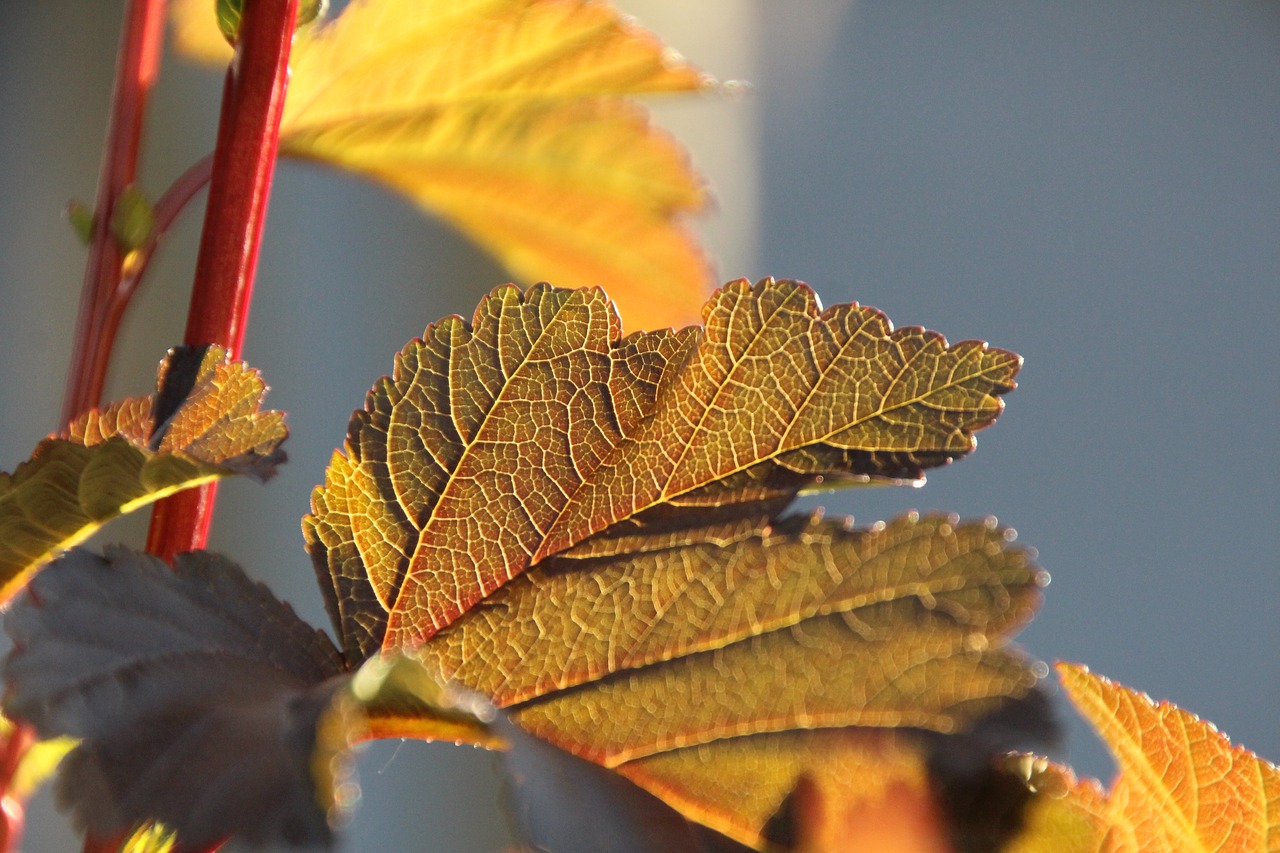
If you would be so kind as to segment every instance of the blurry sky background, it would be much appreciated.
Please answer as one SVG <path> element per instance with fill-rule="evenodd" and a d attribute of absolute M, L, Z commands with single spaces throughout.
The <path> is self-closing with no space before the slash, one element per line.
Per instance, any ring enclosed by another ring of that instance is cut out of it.
<path fill-rule="evenodd" d="M 703 228 L 724 279 L 773 275 L 810 281 L 827 304 L 854 299 L 884 309 L 898 325 L 927 325 L 955 340 L 982 337 L 1027 359 L 1009 408 L 969 460 L 931 475 L 926 489 L 830 494 L 822 502 L 865 523 L 913 508 L 997 515 L 1037 549 L 1053 577 L 1044 609 L 1021 640 L 1040 659 L 1069 659 L 1200 714 L 1264 757 L 1280 760 L 1280 527 L 1276 520 L 1280 273 L 1280 4 L 1173 2 L 756 2 L 650 0 L 620 4 L 710 73 L 754 83 L 745 99 L 693 98 L 656 104 L 659 121 L 686 140 L 720 200 Z M 224 484 L 213 541 L 317 625 L 328 625 L 297 523 L 350 414 L 402 344 L 445 313 L 470 314 L 479 296 L 507 274 L 451 231 L 380 188 L 314 166 L 284 162 L 278 171 L 244 355 L 274 387 L 267 403 L 290 413 L 289 465 L 270 485 Z M 56 423 L 85 254 L 61 215 L 69 198 L 92 199 L 121 14 L 117 3 L 51 0 L 0 5 L 0 467 L 11 470 Z M 365 801 L 346 837 L 345 850 L 498 851 L 506 837 L 492 757 L 450 746 L 379 743 L 360 762 Z M 122 333 L 111 395 L 146 393 L 165 349 L 181 339 L 201 215 L 192 209 L 165 245 Z M 142 185 L 153 196 L 213 143 L 219 76 L 170 61 L 154 103 Z M 34 810 L 26 849 L 39 852 L 76 846 L 45 795 Z M 1087 774 L 1111 772 L 1102 749 L 1072 722 L 1068 756 Z M 110 533 L 140 542 L 145 518 Z"/>

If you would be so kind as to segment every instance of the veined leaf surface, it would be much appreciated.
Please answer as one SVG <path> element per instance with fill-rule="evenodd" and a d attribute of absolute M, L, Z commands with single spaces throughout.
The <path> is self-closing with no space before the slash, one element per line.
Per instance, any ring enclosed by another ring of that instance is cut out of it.
<path fill-rule="evenodd" d="M 281 412 L 259 410 L 265 387 L 258 374 L 241 363 L 228 362 L 222 349 L 210 346 L 207 350 L 174 349 L 161 365 L 156 395 L 129 399 L 88 413 L 73 422 L 64 435 L 47 437 L 12 475 L 0 474 L 0 601 L 9 599 L 43 563 L 94 533 L 103 523 L 175 492 L 238 473 L 265 479 L 284 458 L 279 448 L 287 433 Z"/>
<path fill-rule="evenodd" d="M 607 283 L 628 318 L 646 328 L 694 321 L 711 283 L 709 265 L 682 218 L 705 207 L 706 194 L 679 142 L 651 126 L 646 112 L 626 95 L 707 90 L 712 82 L 606 3 L 553 0 L 354 0 L 332 23 L 303 29 L 297 36 L 281 134 L 280 154 L 323 161 L 374 178 L 448 221 L 500 259 L 518 279 L 585 286 Z M 190 33 L 199 30 L 195 17 L 216 35 L 210 4 L 174 6 L 182 44 L 208 55 Z"/>
<path fill-rule="evenodd" d="M 909 517 L 860 531 L 841 521 L 777 516 L 796 493 L 817 483 L 908 480 L 973 448 L 973 432 L 994 420 L 1020 363 L 1014 354 L 912 328 L 896 330 L 875 309 L 843 304 L 824 311 L 802 283 L 731 283 L 706 305 L 703 328 L 622 335 L 617 316 L 601 291 L 499 288 L 482 302 L 471 324 L 452 317 L 407 346 L 352 420 L 344 453 L 336 454 L 303 527 L 349 659 L 410 648 L 436 676 L 487 695 L 522 728 L 593 762 L 618 770 L 690 815 L 753 847 L 767 850 L 766 824 L 804 774 L 819 731 L 906 727 L 959 734 L 994 712 L 1029 698 L 1037 676 L 1008 640 L 1034 612 L 1045 577 L 994 521 L 963 523 L 951 516 Z M 760 788 L 752 811 L 743 798 L 704 796 L 695 808 L 674 792 L 706 768 L 702 749 L 719 756 L 726 779 L 742 769 L 731 758 L 770 742 L 796 745 Z M 1032 731 L 1044 724 L 1028 703 Z"/>
<path fill-rule="evenodd" d="M 398 355 L 393 375 L 379 383 L 351 424 L 345 453 L 335 458 L 303 526 L 348 655 L 364 658 L 377 649 L 417 645 L 532 564 L 559 554 L 632 551 L 626 537 L 638 534 L 681 545 L 678 531 L 719 519 L 768 518 L 803 488 L 850 478 L 909 479 L 972 450 L 974 431 L 994 421 L 1021 362 L 1016 355 L 971 341 L 948 346 L 942 336 L 916 328 L 894 329 L 881 312 L 853 304 L 822 310 L 806 285 L 765 280 L 754 286 L 735 281 L 717 293 L 704 309 L 705 327 L 621 336 L 621 322 L 603 291 L 536 287 L 525 296 L 508 286 L 483 299 L 470 325 L 455 317 L 432 326 Z"/>
<path fill-rule="evenodd" d="M 1147 696 L 1088 672 L 1082 665 L 1058 664 L 1058 671 L 1071 700 L 1101 735 L 1118 763 L 1118 776 L 1109 793 L 1104 796 L 1094 781 L 1078 782 L 1062 769 L 1039 772 L 1032 783 L 1048 789 L 1048 794 L 1031 808 L 1031 828 L 1013 849 L 1018 853 L 1060 850 L 1117 853 L 1217 853 L 1260 853 L 1280 849 L 1280 769 L 1231 742 L 1209 723 L 1167 702 L 1156 703 Z"/>

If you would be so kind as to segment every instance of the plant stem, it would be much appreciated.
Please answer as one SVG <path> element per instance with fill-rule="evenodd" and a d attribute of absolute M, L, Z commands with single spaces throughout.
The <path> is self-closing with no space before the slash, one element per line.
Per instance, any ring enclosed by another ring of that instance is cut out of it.
<path fill-rule="evenodd" d="M 113 342 L 124 315 L 162 238 L 191 199 L 209 183 L 212 167 L 212 156 L 207 156 L 194 164 L 175 180 L 157 201 L 153 208 L 154 220 L 152 232 L 145 245 L 132 253 L 122 263 L 123 275 L 118 281 L 102 320 L 105 340 Z M 104 353 L 104 363 L 109 353 Z"/>
<path fill-rule="evenodd" d="M 136 180 L 146 106 L 159 69 L 165 17 L 165 0 L 127 0 L 115 73 L 107 135 L 99 176 L 87 262 L 73 340 L 73 351 L 59 424 L 64 428 L 74 417 L 100 402 L 116 330 L 132 288 L 121 295 L 122 256 L 109 226 L 119 197 Z M 32 729 L 16 723 L 4 745 L 0 789 L 4 791 L 0 828 L 0 849 L 8 853 L 19 848 L 24 822 L 24 805 L 8 792 L 15 771 L 35 738 Z"/>
<path fill-rule="evenodd" d="M 244 334 L 270 186 L 274 170 L 288 76 L 288 62 L 297 14 L 297 0 L 252 0 L 244 5 L 236 56 L 226 77 L 217 143 L 213 157 L 208 199 L 184 342 L 190 345 L 218 344 L 226 348 L 233 359 L 239 356 Z M 213 485 L 178 494 L 156 504 L 147 545 L 149 551 L 170 561 L 175 554 L 205 545 L 216 495 Z"/>
<path fill-rule="evenodd" d="M 0 849 L 7 851 L 16 851 L 20 843 L 25 821 L 25 804 L 10 791 L 22 759 L 35 741 L 34 731 L 30 727 L 15 723 L 0 744 L 0 798 Z"/>
<path fill-rule="evenodd" d="M 73 352 L 61 419 L 63 425 L 100 401 L 116 329 L 105 318 L 112 312 L 122 274 L 120 249 L 111 234 L 110 223 L 119 196 L 136 178 L 142 130 L 147 101 L 158 71 L 164 21 L 164 0 L 129 0 L 126 7 L 107 135 L 97 191 L 87 265 L 73 343 Z"/>

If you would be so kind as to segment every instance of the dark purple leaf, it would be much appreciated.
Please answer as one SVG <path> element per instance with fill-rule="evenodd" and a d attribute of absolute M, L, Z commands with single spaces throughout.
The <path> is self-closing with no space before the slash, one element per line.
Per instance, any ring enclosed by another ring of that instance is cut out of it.
<path fill-rule="evenodd" d="M 65 763 L 56 788 L 60 805 L 71 810 L 78 824 L 97 836 L 110 836 L 146 819 L 157 819 L 176 830 L 183 843 L 198 846 L 233 834 L 253 843 L 330 844 L 327 804 L 318 801 L 312 771 L 316 723 L 340 685 L 343 665 L 332 643 L 228 560 L 202 551 L 179 556 L 173 570 L 156 558 L 122 548 L 108 548 L 104 557 L 75 549 L 40 574 L 7 615 L 4 624 L 15 645 L 5 665 L 4 713 L 34 725 L 41 736 L 69 735 L 83 740 Z"/>

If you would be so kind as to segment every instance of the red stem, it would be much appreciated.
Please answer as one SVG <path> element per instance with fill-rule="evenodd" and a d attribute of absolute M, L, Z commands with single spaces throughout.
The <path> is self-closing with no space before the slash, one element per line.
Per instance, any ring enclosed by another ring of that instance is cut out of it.
<path fill-rule="evenodd" d="M 73 342 L 73 351 L 60 421 L 64 428 L 76 415 L 100 403 L 110 355 L 123 306 L 133 288 L 121 296 L 122 256 L 109 226 L 119 197 L 136 179 L 146 107 L 159 68 L 165 17 L 165 0 L 128 0 L 125 9 L 107 132 L 97 190 L 89 250 Z M 6 742 L 0 767 L 0 790 L 5 791 L 0 818 L 0 849 L 6 852 L 18 850 L 24 822 L 24 805 L 7 792 L 14 773 L 35 737 L 30 728 L 17 724 Z"/>
<path fill-rule="evenodd" d="M 0 791 L 4 792 L 0 798 L 0 849 L 7 851 L 16 851 L 20 844 L 25 822 L 25 804 L 9 791 L 22 759 L 35 741 L 34 731 L 29 726 L 14 724 L 8 735 L 0 745 Z"/>
<path fill-rule="evenodd" d="M 276 154 L 288 76 L 288 63 L 297 13 L 297 0 L 252 0 L 243 9 L 236 56 L 226 78 L 217 144 L 215 149 L 205 218 L 184 342 L 190 345 L 217 344 L 227 348 L 232 358 L 238 357 L 242 344 Z M 156 504 L 147 545 L 148 551 L 169 560 L 179 552 L 204 547 L 216 497 L 213 485 L 181 493 Z"/>
<path fill-rule="evenodd" d="M 117 64 L 107 138 L 100 173 L 89 252 L 73 344 L 73 353 L 61 419 L 63 425 L 99 402 L 106 377 L 109 356 L 115 333 L 105 319 L 116 296 L 122 274 L 120 250 L 110 232 L 111 215 L 122 192 L 135 181 L 147 100 L 158 72 L 165 16 L 163 0 L 131 0 L 127 4 Z"/>

